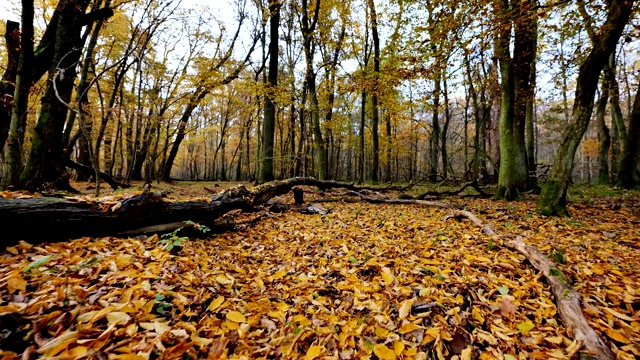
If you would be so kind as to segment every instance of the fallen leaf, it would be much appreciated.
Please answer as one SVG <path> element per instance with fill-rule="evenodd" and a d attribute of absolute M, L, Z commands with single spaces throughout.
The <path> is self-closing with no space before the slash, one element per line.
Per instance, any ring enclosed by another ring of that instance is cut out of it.
<path fill-rule="evenodd" d="M 225 299 L 224 296 L 218 296 L 216 299 L 211 302 L 207 308 L 207 311 L 213 311 L 217 309 L 223 303 Z"/>
<path fill-rule="evenodd" d="M 226 314 L 226 318 L 231 321 L 238 323 L 242 323 L 246 322 L 246 320 L 245 316 L 241 313 L 237 311 L 231 311 Z"/>
<path fill-rule="evenodd" d="M 517 327 L 520 332 L 525 335 L 529 333 L 535 326 L 530 320 L 526 320 L 528 321 L 521 322 Z"/>
<path fill-rule="evenodd" d="M 401 334 L 405 334 L 411 332 L 420 328 L 420 327 L 413 323 L 407 323 L 405 324 L 397 331 Z"/>
<path fill-rule="evenodd" d="M 324 351 L 324 347 L 322 346 L 312 345 L 314 346 L 310 346 L 306 353 L 305 358 L 307 360 L 312 360 L 316 358 L 321 355 Z"/>
<path fill-rule="evenodd" d="M 411 300 L 406 300 L 402 302 L 399 308 L 399 318 L 401 319 L 405 319 L 409 314 L 411 310 L 411 308 L 415 300 L 416 299 L 409 299 Z"/>
<path fill-rule="evenodd" d="M 108 320 L 108 325 L 125 325 L 130 321 L 131 317 L 127 314 L 123 312 L 112 312 L 108 314 L 106 314 L 107 322 Z"/>
<path fill-rule="evenodd" d="M 8 279 L 7 282 L 7 287 L 10 294 L 16 291 L 16 290 L 21 291 L 25 291 L 26 289 L 27 282 L 19 275 L 14 275 Z"/>
<path fill-rule="evenodd" d="M 625 344 L 630 344 L 631 342 L 626 336 L 619 331 L 614 329 L 608 328 L 605 331 L 605 332 L 609 338 L 618 342 Z"/>
<path fill-rule="evenodd" d="M 375 344 L 373 351 L 375 355 L 379 358 L 383 360 L 395 360 L 396 356 L 395 352 L 384 345 L 382 344 L 377 344 L 376 346 Z"/>
<path fill-rule="evenodd" d="M 501 313 L 510 320 L 513 321 L 515 320 L 516 308 L 516 306 L 508 299 L 503 297 L 499 304 L 498 304 L 501 310 Z"/>

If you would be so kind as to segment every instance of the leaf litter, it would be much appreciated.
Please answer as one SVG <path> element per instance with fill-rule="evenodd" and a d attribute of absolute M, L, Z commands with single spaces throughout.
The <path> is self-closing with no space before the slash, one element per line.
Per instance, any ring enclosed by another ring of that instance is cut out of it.
<path fill-rule="evenodd" d="M 0 346 L 4 358 L 19 357 L 26 351 L 47 358 L 169 359 L 174 358 L 354 358 L 561 359 L 576 358 L 582 348 L 561 323 L 553 299 L 541 276 L 520 255 L 501 246 L 502 239 L 490 240 L 469 221 L 445 220 L 446 210 L 413 206 L 357 203 L 333 203 L 328 215 L 274 214 L 249 228 L 200 240 L 184 240 L 175 252 L 158 245 L 160 238 L 84 238 L 62 243 L 34 245 L 24 243 L 8 248 L 0 259 L 0 324 L 4 329 Z M 508 203 L 465 199 L 465 205 L 493 224 L 500 233 L 524 234 L 528 242 L 554 260 L 573 286 L 583 297 L 583 310 L 591 326 L 602 334 L 621 360 L 640 356 L 639 220 L 630 209 L 600 209 L 596 206 L 575 206 L 572 219 L 541 217 L 532 212 L 533 202 Z M 106 201 L 111 205 L 128 195 L 116 195 Z M 20 340 L 9 346 L 7 339 Z"/>

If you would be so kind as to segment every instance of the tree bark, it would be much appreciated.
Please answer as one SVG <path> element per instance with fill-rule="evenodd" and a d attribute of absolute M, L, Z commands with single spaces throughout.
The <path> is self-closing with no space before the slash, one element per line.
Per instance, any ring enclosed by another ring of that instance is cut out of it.
<path fill-rule="evenodd" d="M 374 74 L 372 94 L 372 110 L 373 114 L 372 119 L 372 130 L 373 160 L 371 171 L 371 180 L 375 185 L 379 180 L 379 136 L 378 132 L 379 122 L 379 84 L 380 62 L 380 50 L 378 30 L 377 14 L 373 0 L 367 0 L 370 13 L 371 27 L 374 51 Z"/>
<path fill-rule="evenodd" d="M 598 159 L 598 179 L 596 184 L 603 185 L 607 185 L 610 179 L 609 174 L 609 164 L 610 134 L 605 121 L 606 109 L 609 96 L 609 83 L 607 78 L 603 76 L 601 87 L 601 95 L 596 107 L 596 115 L 598 135 L 599 144 Z"/>
<path fill-rule="evenodd" d="M 15 84 L 18 70 L 20 53 L 20 23 L 12 21 L 7 21 L 5 28 L 5 42 L 7 57 L 7 63 L 0 84 L 0 149 L 4 147 L 5 142 L 8 136 L 8 132 L 10 127 L 15 90 Z"/>
<path fill-rule="evenodd" d="M 281 4 L 276 0 L 272 0 L 269 4 L 270 37 L 269 54 L 269 65 L 268 80 L 266 85 L 263 130 L 263 135 L 262 140 L 263 142 L 261 159 L 262 163 L 259 181 L 260 183 L 274 180 L 273 160 L 274 152 L 275 125 L 276 121 L 275 97 L 277 85 L 278 75 L 279 45 L 278 47 L 279 34 L 280 10 Z"/>
<path fill-rule="evenodd" d="M 34 4 L 33 0 L 22 0 L 22 32 L 20 38 L 20 51 L 14 96 L 13 109 L 11 113 L 11 119 L 10 128 L 6 150 L 6 161 L 2 187 L 10 185 L 18 187 L 20 180 L 20 175 L 22 171 L 22 161 L 23 145 L 28 113 L 28 100 L 32 82 L 31 75 L 33 64 L 33 40 L 34 32 L 33 28 L 34 10 Z M 7 40 L 13 34 L 6 34 Z M 7 42 L 8 47 L 11 42 Z"/>
<path fill-rule="evenodd" d="M 77 74 L 75 65 L 80 57 L 82 40 L 80 35 L 83 24 L 82 18 L 85 13 L 90 1 L 83 0 L 81 1 L 63 1 L 64 5 L 60 13 L 55 40 L 55 50 L 51 67 L 49 71 L 47 88 L 42 98 L 41 112 L 36 125 L 28 159 L 20 180 L 21 184 L 30 189 L 40 189 L 44 183 L 51 183 L 57 188 L 68 188 L 68 180 L 64 177 L 65 165 L 62 137 L 64 124 L 66 117 L 75 79 Z"/>
<path fill-rule="evenodd" d="M 525 132 L 527 104 L 532 96 L 530 77 L 535 48 L 536 28 L 533 24 L 536 16 L 533 1 L 525 1 L 520 3 L 498 0 L 495 4 L 495 12 L 500 26 L 495 42 L 495 53 L 500 65 L 501 85 L 500 142 L 500 164 L 498 190 L 497 197 L 507 200 L 516 200 L 520 191 L 526 190 L 528 179 Z M 514 56 L 511 57 L 509 47 L 512 25 L 515 29 L 514 44 Z"/>
<path fill-rule="evenodd" d="M 433 101 L 432 133 L 430 139 L 430 145 L 429 154 L 430 158 L 429 165 L 430 165 L 429 180 L 433 182 L 437 181 L 438 169 L 438 144 L 440 140 L 439 111 L 440 83 L 441 78 L 439 74 L 436 77 L 434 84 Z"/>
<path fill-rule="evenodd" d="M 587 57 L 579 69 L 574 105 L 572 111 L 571 120 L 564 132 L 549 178 L 543 188 L 539 200 L 538 205 L 543 215 L 570 215 L 566 209 L 567 191 L 573 168 L 573 161 L 576 151 L 589 123 L 593 109 L 593 104 L 599 76 L 609 56 L 613 51 L 629 19 L 634 2 L 633 0 L 613 0 L 608 8 L 607 18 L 601 29 L 600 33 Z"/>
<path fill-rule="evenodd" d="M 634 101 L 627 135 L 624 140 L 622 157 L 618 174 L 618 186 L 627 189 L 635 188 L 640 182 L 636 171 L 640 152 L 640 143 L 639 139 L 640 135 L 640 88 L 639 86 Z"/>

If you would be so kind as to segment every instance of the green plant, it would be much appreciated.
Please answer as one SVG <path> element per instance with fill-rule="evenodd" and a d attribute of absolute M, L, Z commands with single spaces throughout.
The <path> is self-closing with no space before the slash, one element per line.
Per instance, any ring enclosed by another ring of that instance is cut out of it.
<path fill-rule="evenodd" d="M 565 261 L 564 252 L 562 248 L 556 248 L 552 251 L 551 256 L 551 257 L 556 263 L 561 264 L 565 264 Z"/>
<path fill-rule="evenodd" d="M 164 313 L 168 312 L 171 307 L 171 304 L 167 302 L 165 296 L 161 294 L 156 294 L 155 297 L 154 302 L 156 305 L 156 312 L 160 314 L 164 314 Z"/>
<path fill-rule="evenodd" d="M 22 271 L 26 273 L 32 270 L 36 269 L 45 264 L 54 257 L 52 256 L 54 255 L 50 255 L 45 257 L 31 263 L 24 268 Z"/>
<path fill-rule="evenodd" d="M 160 241 L 158 241 L 157 245 L 162 245 L 167 251 L 171 251 L 176 247 L 182 247 L 182 241 L 189 239 L 186 237 L 179 237 L 178 232 L 182 230 L 182 227 L 177 229 L 170 233 L 163 234 Z"/>
<path fill-rule="evenodd" d="M 495 250 L 496 247 L 492 238 L 490 238 L 488 244 L 488 250 L 491 251 Z"/>
<path fill-rule="evenodd" d="M 199 224 L 189 220 L 185 221 L 185 224 L 193 226 L 193 227 L 204 234 L 211 231 L 212 230 L 208 227 L 204 225 Z"/>

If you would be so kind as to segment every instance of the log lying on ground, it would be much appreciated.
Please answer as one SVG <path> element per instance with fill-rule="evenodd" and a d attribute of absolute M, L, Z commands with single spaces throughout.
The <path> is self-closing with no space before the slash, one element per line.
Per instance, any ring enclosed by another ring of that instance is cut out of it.
<path fill-rule="evenodd" d="M 226 213 L 237 209 L 248 210 L 264 204 L 276 196 L 288 193 L 293 187 L 304 185 L 318 187 L 322 189 L 339 188 L 353 189 L 355 185 L 348 183 L 316 180 L 312 178 L 292 178 L 286 180 L 269 182 L 249 189 L 241 185 L 211 197 L 210 201 L 201 200 L 197 201 L 171 202 L 163 200 L 160 193 L 148 192 L 122 202 L 119 208 L 105 205 L 54 198 L 42 198 L 18 199 L 0 198 L 0 227 L 2 231 L 2 240 L 0 246 L 7 246 L 19 240 L 26 240 L 33 243 L 60 241 L 81 236 L 111 236 L 121 233 L 132 235 L 148 233 L 155 225 L 160 229 L 168 229 L 172 227 L 162 227 L 163 224 L 174 224 L 189 220 L 206 224 L 213 221 Z"/>
<path fill-rule="evenodd" d="M 491 195 L 483 191 L 476 180 L 463 184 L 460 188 L 456 190 L 444 191 L 440 192 L 436 191 L 427 191 L 415 197 L 415 199 L 421 200 L 427 197 L 431 197 L 452 196 L 457 195 L 464 191 L 464 190 L 468 188 L 472 188 L 478 192 L 480 197 L 490 197 Z"/>
<path fill-rule="evenodd" d="M 148 226 L 191 220 L 197 222 L 204 219 L 213 220 L 232 210 L 249 208 L 247 201 L 241 198 L 231 198 L 215 201 L 168 202 L 163 200 L 159 193 L 150 192 L 122 202 L 121 208 L 105 209 L 97 204 L 53 198 L 10 199 L 0 198 L 0 226 L 3 232 L 1 246 L 9 245 L 18 240 L 24 240 L 35 243 L 58 241 L 85 236 L 111 236 L 128 231 L 130 235 L 149 233 Z"/>
<path fill-rule="evenodd" d="M 514 240 L 506 240 L 505 244 L 508 248 L 518 252 L 525 256 L 532 266 L 543 274 L 549 285 L 557 306 L 562 322 L 576 340 L 580 342 L 590 354 L 590 358 L 601 360 L 612 360 L 616 358 L 612 351 L 590 325 L 581 310 L 581 295 L 572 289 L 566 277 L 551 260 L 547 258 L 535 247 L 525 243 L 521 237 L 517 236 Z M 483 229 L 484 234 L 491 236 L 498 236 L 491 225 L 483 222 L 470 211 L 454 211 L 449 217 L 465 217 Z"/>

